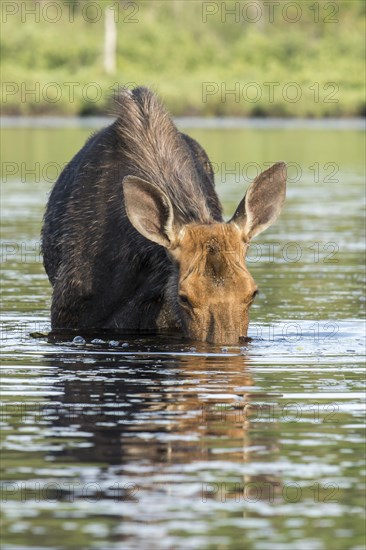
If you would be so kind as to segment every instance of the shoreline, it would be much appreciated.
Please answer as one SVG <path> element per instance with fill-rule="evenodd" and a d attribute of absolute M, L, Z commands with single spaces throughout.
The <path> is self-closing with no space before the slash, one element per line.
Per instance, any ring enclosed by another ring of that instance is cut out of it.
<path fill-rule="evenodd" d="M 292 129 L 347 130 L 355 130 L 364 131 L 366 127 L 366 118 L 358 117 L 351 117 L 337 118 L 333 117 L 313 118 L 306 118 L 288 117 L 284 118 L 274 117 L 263 118 L 249 117 L 188 117 L 173 117 L 175 124 L 181 128 L 214 129 Z M 35 129 L 58 128 L 101 128 L 108 125 L 113 121 L 115 117 L 101 116 L 87 116 L 83 117 L 71 116 L 5 116 L 0 116 L 0 129 L 31 128 Z"/>

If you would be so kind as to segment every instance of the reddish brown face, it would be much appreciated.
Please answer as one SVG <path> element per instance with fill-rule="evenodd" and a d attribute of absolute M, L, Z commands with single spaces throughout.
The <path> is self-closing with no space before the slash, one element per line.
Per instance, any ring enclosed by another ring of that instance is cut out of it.
<path fill-rule="evenodd" d="M 245 258 L 248 245 L 251 239 L 271 225 L 278 217 L 285 198 L 286 176 L 286 164 L 277 163 L 257 177 L 238 206 L 231 220 L 226 223 L 189 224 L 182 227 L 174 220 L 174 209 L 169 199 L 157 186 L 133 176 L 127 176 L 123 183 L 126 211 L 132 225 L 145 237 L 167 248 L 168 252 L 179 266 L 179 273 L 177 295 L 172 298 L 181 318 L 185 333 L 190 338 L 213 343 L 232 344 L 238 343 L 240 337 L 247 335 L 249 318 L 248 313 L 257 289 L 256 285 L 245 264 Z"/>
<path fill-rule="evenodd" d="M 179 265 L 178 301 L 187 336 L 193 339 L 215 343 L 236 344 L 240 337 L 246 336 L 249 322 L 248 312 L 257 290 L 254 280 L 246 268 L 245 261 L 246 250 L 248 245 L 243 240 L 239 228 L 233 223 L 218 223 L 210 225 L 192 225 L 186 226 L 178 240 L 179 244 L 171 252 Z"/>

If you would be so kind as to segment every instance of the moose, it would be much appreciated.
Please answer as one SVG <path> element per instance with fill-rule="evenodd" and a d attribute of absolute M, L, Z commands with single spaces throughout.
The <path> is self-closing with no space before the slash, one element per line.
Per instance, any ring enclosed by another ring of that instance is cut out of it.
<path fill-rule="evenodd" d="M 42 228 L 42 247 L 45 269 L 53 289 L 51 312 L 51 329 L 73 329 L 88 330 L 109 329 L 114 331 L 177 330 L 186 338 L 218 344 L 234 344 L 247 335 L 250 308 L 257 292 L 257 287 L 245 264 L 246 253 L 251 239 L 271 225 L 277 218 L 285 199 L 286 167 L 285 162 L 277 162 L 254 179 L 229 222 L 223 221 L 222 208 L 215 190 L 213 169 L 206 152 L 194 139 L 178 131 L 172 119 L 155 94 L 144 86 L 132 90 L 122 89 L 116 96 L 114 109 L 115 119 L 109 126 L 92 135 L 59 176 L 50 194 Z"/>

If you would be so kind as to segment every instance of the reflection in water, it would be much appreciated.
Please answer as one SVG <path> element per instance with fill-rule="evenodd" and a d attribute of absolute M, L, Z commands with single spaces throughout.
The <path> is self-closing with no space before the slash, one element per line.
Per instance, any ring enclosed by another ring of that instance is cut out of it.
<path fill-rule="evenodd" d="M 323 541 L 319 548 L 329 548 L 328 533 L 337 532 L 341 541 L 353 540 L 355 549 L 362 529 L 359 517 L 363 498 L 354 471 L 363 461 L 357 461 L 361 446 L 359 396 L 354 390 L 357 386 L 358 357 L 350 369 L 344 370 L 341 361 L 329 370 L 329 359 L 345 339 L 354 350 L 360 344 L 357 324 L 349 323 L 333 341 L 325 336 L 324 365 L 318 363 L 319 353 L 311 355 L 313 332 L 301 324 L 305 338 L 297 342 L 254 340 L 241 349 L 233 347 L 223 351 L 203 344 L 194 349 L 190 343 L 142 337 L 113 349 L 109 345 L 28 343 L 25 347 L 31 364 L 32 349 L 37 350 L 36 364 L 19 371 L 16 379 L 9 377 L 9 387 L 21 391 L 28 406 L 22 413 L 14 403 L 3 419 L 6 430 L 4 446 L 14 456 L 3 464 L 10 485 L 5 486 L 6 513 L 11 525 L 8 535 L 21 547 L 30 536 L 33 546 L 39 548 L 45 531 L 50 547 L 57 547 L 61 535 L 66 548 L 89 546 L 91 534 L 102 548 L 212 548 L 265 548 L 274 543 L 289 548 L 312 548 L 312 541 Z M 292 353 L 300 347 L 311 353 L 308 357 Z M 329 527 L 316 538 L 314 534 L 323 524 Z M 350 528 L 336 528 L 343 519 Z M 16 519 L 20 509 L 23 521 Z M 296 543 L 306 540 L 307 547 Z"/>
<path fill-rule="evenodd" d="M 263 392 L 255 392 L 246 359 L 241 355 L 232 355 L 228 361 L 224 355 L 212 356 L 193 354 L 172 358 L 141 358 L 136 369 L 136 357 L 121 359 L 107 355 L 98 355 L 92 368 L 83 358 L 70 361 L 66 366 L 62 365 L 63 355 L 53 355 L 46 363 L 58 369 L 57 393 L 53 411 L 46 407 L 52 419 L 53 431 L 64 432 L 68 438 L 73 434 L 87 434 L 87 444 L 75 445 L 65 450 L 51 452 L 48 456 L 51 461 L 64 460 L 77 464 L 97 464 L 101 472 L 114 466 L 114 474 L 123 474 L 125 465 L 133 464 L 133 471 L 159 465 L 160 471 L 171 465 L 200 463 L 200 470 L 206 461 L 234 461 L 244 465 L 259 460 L 274 460 L 279 452 L 278 429 L 272 420 L 273 397 Z M 215 472 L 211 480 L 197 485 L 197 497 L 222 499 L 260 498 L 273 501 L 273 491 L 281 486 L 277 476 L 242 474 L 229 483 L 222 483 L 220 472 Z M 251 431 L 251 417 L 262 420 L 261 430 Z M 144 490 L 149 486 L 148 477 L 143 479 Z M 103 496 L 111 497 L 111 489 L 107 488 Z M 258 448 L 262 458 L 256 456 Z"/>

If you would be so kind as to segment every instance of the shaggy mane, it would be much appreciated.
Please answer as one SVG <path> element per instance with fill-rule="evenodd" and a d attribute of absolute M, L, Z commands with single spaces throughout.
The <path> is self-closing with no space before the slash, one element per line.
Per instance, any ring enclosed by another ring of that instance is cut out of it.
<path fill-rule="evenodd" d="M 178 219 L 182 222 L 212 223 L 213 219 L 207 204 L 207 200 L 199 184 L 199 177 L 189 148 L 174 124 L 169 114 L 152 91 L 144 87 L 138 87 L 133 90 L 123 89 L 116 96 L 113 112 L 117 119 L 115 124 L 118 136 L 131 173 L 154 184 L 169 196 Z"/>

